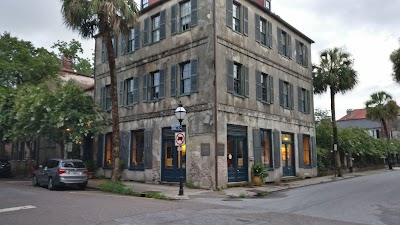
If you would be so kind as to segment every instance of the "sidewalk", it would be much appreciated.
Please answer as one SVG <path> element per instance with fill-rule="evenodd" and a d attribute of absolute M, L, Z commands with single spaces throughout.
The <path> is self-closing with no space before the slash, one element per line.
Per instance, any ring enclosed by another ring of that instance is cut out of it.
<path fill-rule="evenodd" d="M 169 199 L 173 199 L 180 200 L 194 198 L 218 198 L 241 197 L 254 197 L 265 192 L 269 193 L 284 190 L 301 187 L 317 184 L 336 181 L 346 179 L 362 176 L 384 173 L 385 172 L 400 172 L 400 166 L 391 171 L 384 169 L 374 170 L 357 172 L 345 174 L 341 177 L 335 177 L 332 175 L 312 178 L 300 180 L 288 181 L 277 184 L 268 184 L 258 187 L 233 187 L 219 191 L 199 189 L 191 189 L 184 187 L 184 196 L 178 196 L 179 186 L 177 185 L 152 184 L 128 181 L 124 181 L 123 184 L 137 192 L 141 193 L 150 192 L 156 192 L 164 194 Z M 110 179 L 90 179 L 88 183 L 88 187 L 97 189 L 102 182 L 109 180 Z"/>

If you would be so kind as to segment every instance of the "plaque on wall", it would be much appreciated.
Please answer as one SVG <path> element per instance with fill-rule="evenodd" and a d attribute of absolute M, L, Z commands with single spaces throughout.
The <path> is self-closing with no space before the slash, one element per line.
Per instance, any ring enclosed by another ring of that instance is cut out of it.
<path fill-rule="evenodd" d="M 224 144 L 222 143 L 218 143 L 217 146 L 217 156 L 224 156 Z"/>
<path fill-rule="evenodd" d="M 210 144 L 208 143 L 201 143 L 201 156 L 210 156 Z"/>

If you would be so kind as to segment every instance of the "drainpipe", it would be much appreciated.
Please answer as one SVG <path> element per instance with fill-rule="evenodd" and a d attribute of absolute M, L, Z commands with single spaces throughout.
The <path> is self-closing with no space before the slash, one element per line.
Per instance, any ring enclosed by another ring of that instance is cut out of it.
<path fill-rule="evenodd" d="M 214 119 L 214 132 L 215 138 L 214 136 L 215 142 L 215 188 L 218 188 L 218 148 L 218 142 L 217 121 L 217 111 L 218 113 L 217 104 L 217 81 L 216 60 L 216 53 L 217 41 L 216 14 L 216 2 L 218 1 L 213 1 L 213 19 L 214 35 L 213 39 L 214 43 L 214 58 L 213 62 L 214 72 Z"/>

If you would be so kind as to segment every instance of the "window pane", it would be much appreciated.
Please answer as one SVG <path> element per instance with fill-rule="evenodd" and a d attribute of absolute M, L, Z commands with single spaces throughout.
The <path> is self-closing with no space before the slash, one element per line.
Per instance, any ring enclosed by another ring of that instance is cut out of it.
<path fill-rule="evenodd" d="M 144 163 L 144 156 L 143 158 L 144 152 L 144 131 L 135 131 L 137 132 L 133 132 L 132 139 L 132 148 L 131 161 L 131 165 L 134 167 L 143 167 Z"/>
<path fill-rule="evenodd" d="M 304 165 L 311 165 L 310 154 L 310 137 L 308 136 L 303 136 L 303 141 L 304 157 Z"/>
<path fill-rule="evenodd" d="M 265 168 L 266 167 L 272 167 L 271 160 L 272 160 L 271 155 L 271 147 L 270 143 L 271 143 L 270 137 L 271 139 L 270 131 L 263 130 L 262 132 L 261 130 L 261 136 L 262 138 L 261 143 L 262 153 L 262 157 L 261 161 Z"/>
<path fill-rule="evenodd" d="M 190 93 L 191 89 L 191 78 L 190 80 L 191 74 L 191 66 L 190 62 L 183 64 L 181 68 L 181 94 L 186 94 Z"/>
<path fill-rule="evenodd" d="M 185 31 L 185 30 L 189 29 L 189 25 L 191 21 L 191 6 L 190 1 L 181 4 L 181 31 Z"/>

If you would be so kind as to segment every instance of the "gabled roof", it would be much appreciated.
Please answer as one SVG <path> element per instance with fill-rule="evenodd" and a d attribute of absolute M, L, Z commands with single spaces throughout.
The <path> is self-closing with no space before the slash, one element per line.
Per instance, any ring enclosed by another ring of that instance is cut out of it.
<path fill-rule="evenodd" d="M 348 114 L 338 120 L 339 121 L 357 120 L 362 119 L 366 119 L 366 109 L 353 109 L 355 110 L 351 110 L 351 112 L 347 113 Z"/>

